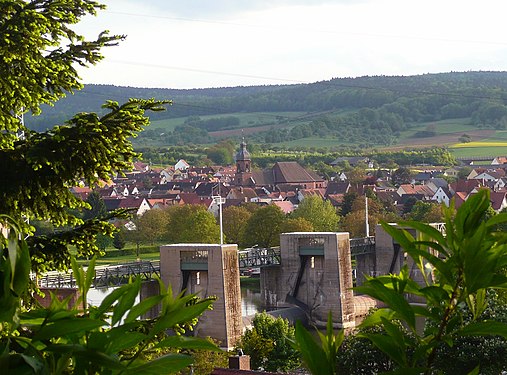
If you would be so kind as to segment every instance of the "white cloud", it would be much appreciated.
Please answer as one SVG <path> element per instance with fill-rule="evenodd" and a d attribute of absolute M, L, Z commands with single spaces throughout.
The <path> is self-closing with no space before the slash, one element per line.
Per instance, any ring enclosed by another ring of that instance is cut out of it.
<path fill-rule="evenodd" d="M 114 0 L 110 2 L 108 10 L 95 19 L 87 19 L 80 29 L 95 34 L 104 29 L 127 34 L 129 38 L 119 46 L 105 51 L 107 60 L 81 74 L 86 82 L 152 87 L 188 88 L 302 82 L 310 82 L 345 76 L 376 75 L 400 75 L 463 70 L 507 70 L 507 42 L 503 28 L 503 16 L 507 8 L 507 3 L 495 0 L 479 4 L 474 1 L 414 1 L 390 0 L 368 1 L 291 1 L 287 0 L 239 2 L 235 1 L 217 1 L 213 2 L 192 0 L 178 2 Z"/>

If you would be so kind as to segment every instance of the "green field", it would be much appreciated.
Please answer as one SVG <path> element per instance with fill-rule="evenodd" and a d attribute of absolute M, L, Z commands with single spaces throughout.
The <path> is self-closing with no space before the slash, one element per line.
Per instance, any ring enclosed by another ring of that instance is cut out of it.
<path fill-rule="evenodd" d="M 429 125 L 435 125 L 434 129 L 437 135 L 441 135 L 446 134 L 460 132 L 466 133 L 468 131 L 474 130 L 478 129 L 473 125 L 469 125 L 470 119 L 468 118 L 461 119 L 454 119 L 438 121 L 423 123 L 415 125 L 408 130 L 400 132 L 400 144 L 403 140 L 413 138 L 417 132 L 426 130 Z"/>
<path fill-rule="evenodd" d="M 469 147 L 463 146 L 458 148 L 454 148 L 451 146 L 450 150 L 455 157 L 490 157 L 502 156 L 507 155 L 507 142 L 502 146 L 481 145 L 480 142 L 475 142 L 476 145 L 470 146 Z"/>
<path fill-rule="evenodd" d="M 279 144 L 289 147 L 304 147 L 311 148 L 309 147 L 320 148 L 325 148 L 336 147 L 344 144 L 338 139 L 326 138 L 310 137 L 281 143 Z M 348 143 L 346 145 L 352 145 L 354 144 Z"/>
<path fill-rule="evenodd" d="M 497 130 L 495 133 L 495 134 L 494 138 L 487 138 L 481 141 L 486 142 L 497 142 L 501 140 L 503 140 L 507 141 L 507 131 L 505 130 Z"/>
<path fill-rule="evenodd" d="M 111 257 L 105 257 L 97 258 L 96 265 L 104 265 L 134 262 L 138 259 L 135 253 L 129 253 L 123 256 Z M 160 254 L 158 251 L 151 253 L 143 253 L 139 254 L 139 259 L 146 261 L 156 260 L 160 259 Z M 87 260 L 79 260 L 78 263 L 85 265 L 87 265 L 89 261 Z"/>
<path fill-rule="evenodd" d="M 478 140 L 474 138 L 473 132 L 482 130 L 471 124 L 469 118 L 463 118 L 429 122 L 411 125 L 410 129 L 401 132 L 396 148 L 404 147 L 408 148 L 419 147 L 426 147 L 430 145 L 447 146 L 456 157 L 465 157 L 488 156 L 507 155 L 507 130 L 498 130 L 487 138 Z M 235 129 L 265 127 L 270 125 L 290 128 L 298 124 L 308 122 L 325 113 L 287 112 L 259 112 L 257 113 L 232 113 L 215 115 L 199 116 L 204 120 L 212 118 L 233 116 L 240 118 L 240 123 Z M 281 146 L 290 147 L 319 148 L 339 148 L 343 146 L 358 146 L 360 142 L 354 143 L 345 143 L 341 139 L 325 137 L 309 137 L 280 143 Z M 184 123 L 186 118 L 179 118 L 153 121 L 150 127 L 158 129 L 162 132 L 172 131 L 175 127 Z M 426 146 L 413 144 L 417 137 L 413 136 L 418 132 L 427 130 L 430 125 L 436 133 L 435 137 L 421 138 Z M 473 142 L 467 143 L 449 143 L 451 138 L 456 142 L 458 135 L 471 133 Z M 151 141 L 139 140 L 135 141 L 141 146 L 151 145 Z M 388 150 L 393 147 L 379 145 L 375 147 L 380 150 L 384 149 Z M 324 114 L 336 113 L 329 111 Z"/>
<path fill-rule="evenodd" d="M 299 119 L 307 113 L 303 112 L 271 112 L 269 113 L 257 112 L 251 113 L 231 113 L 202 116 L 198 116 L 203 120 L 214 118 L 227 117 L 238 117 L 241 123 L 235 128 L 245 128 L 270 125 L 275 125 L 286 120 L 291 122 L 295 121 L 299 121 Z M 179 117 L 181 118 L 176 118 L 152 121 L 150 127 L 153 129 L 159 129 L 165 131 L 173 131 L 176 126 L 184 124 L 187 117 Z"/>

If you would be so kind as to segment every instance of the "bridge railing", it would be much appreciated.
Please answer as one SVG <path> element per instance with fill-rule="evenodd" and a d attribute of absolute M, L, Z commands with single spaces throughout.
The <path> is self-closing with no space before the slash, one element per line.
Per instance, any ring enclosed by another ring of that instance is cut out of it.
<path fill-rule="evenodd" d="M 358 238 L 350 238 L 350 246 L 351 256 L 363 255 L 364 254 L 375 253 L 375 237 L 371 236 L 370 237 Z"/>
<path fill-rule="evenodd" d="M 272 248 L 256 248 L 246 249 L 239 252 L 239 267 L 244 269 L 245 268 L 255 268 L 270 265 L 279 265 L 281 261 L 280 251 L 280 247 L 274 247 Z"/>
<path fill-rule="evenodd" d="M 95 270 L 95 275 L 92 282 L 92 287 L 97 287 L 116 286 L 128 283 L 129 278 L 139 276 L 143 279 L 151 279 L 155 275 L 160 276 L 160 259 L 153 261 L 147 261 L 133 262 L 108 266 L 97 266 Z M 62 272 L 50 272 L 41 276 L 33 277 L 39 287 L 52 288 L 76 288 L 76 281 L 71 270 L 71 272 L 66 273 Z"/>

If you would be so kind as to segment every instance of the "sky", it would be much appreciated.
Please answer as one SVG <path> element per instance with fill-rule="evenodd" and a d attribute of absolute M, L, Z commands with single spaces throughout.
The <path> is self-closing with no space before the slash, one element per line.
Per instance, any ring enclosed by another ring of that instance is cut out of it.
<path fill-rule="evenodd" d="M 95 17 L 88 16 L 74 28 L 91 39 L 106 29 L 112 34 L 124 34 L 128 37 L 118 46 L 102 49 L 105 59 L 95 66 L 78 70 L 84 83 L 112 84 L 122 86 L 184 89 L 199 88 L 309 83 L 337 78 L 383 75 L 390 76 L 410 75 L 456 71 L 507 71 L 507 32 L 504 19 L 507 12 L 507 2 L 503 0 L 423 0 L 247 0 L 102 0 L 108 8 Z"/>

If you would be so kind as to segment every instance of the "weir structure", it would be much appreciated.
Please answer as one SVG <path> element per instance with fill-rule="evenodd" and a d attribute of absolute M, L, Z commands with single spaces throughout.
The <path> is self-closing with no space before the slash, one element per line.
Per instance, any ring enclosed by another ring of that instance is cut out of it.
<path fill-rule="evenodd" d="M 399 272 L 403 266 L 407 264 L 411 278 L 422 283 L 423 278 L 413 261 L 382 227 L 378 224 L 374 238 L 350 239 L 348 232 L 305 232 L 285 233 L 280 235 L 280 250 L 257 249 L 246 257 L 240 258 L 236 245 L 185 244 L 167 245 L 160 247 L 160 270 L 162 279 L 166 284 L 170 284 L 175 292 L 185 290 L 190 293 L 198 293 L 199 297 L 217 296 L 212 311 L 206 311 L 199 320 L 196 332 L 199 336 L 210 336 L 220 341 L 223 347 L 232 348 L 240 339 L 242 332 L 241 296 L 239 281 L 239 267 L 256 266 L 260 268 L 261 298 L 266 309 L 277 309 L 296 306 L 305 313 L 310 322 L 319 326 L 324 325 L 331 311 L 335 328 L 351 329 L 364 318 L 370 309 L 377 306 L 377 301 L 368 296 L 354 295 L 354 270 L 352 266 L 352 257 L 355 262 L 355 285 L 361 285 L 366 277 Z M 425 303 L 421 300 L 410 299 L 410 303 Z M 438 230 L 443 231 L 442 224 L 433 224 Z M 414 229 L 408 229 L 414 235 L 418 235 Z"/>
<path fill-rule="evenodd" d="M 217 300 L 213 304 L 213 309 L 205 312 L 200 318 L 195 330 L 195 334 L 201 337 L 209 336 L 219 341 L 221 346 L 225 348 L 233 348 L 240 338 L 242 333 L 241 294 L 239 280 L 239 266 L 237 245 L 233 244 L 224 245 L 212 244 L 173 244 L 160 247 L 161 276 L 162 280 L 166 285 L 170 285 L 175 293 L 182 291 L 195 294 L 202 298 L 216 296 Z"/>
<path fill-rule="evenodd" d="M 265 304 L 273 308 L 287 307 L 291 305 L 297 305 L 308 313 L 311 321 L 318 324 L 326 322 L 329 311 L 333 316 L 333 322 L 337 328 L 349 328 L 355 326 L 355 314 L 353 293 L 351 289 L 353 284 L 349 237 L 349 233 L 321 232 L 298 232 L 281 234 L 280 243 L 281 266 L 261 267 L 261 293 Z"/>

